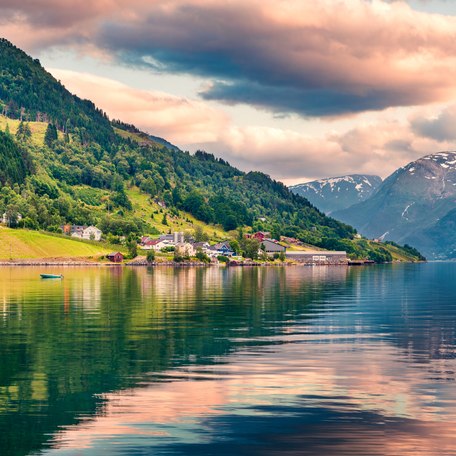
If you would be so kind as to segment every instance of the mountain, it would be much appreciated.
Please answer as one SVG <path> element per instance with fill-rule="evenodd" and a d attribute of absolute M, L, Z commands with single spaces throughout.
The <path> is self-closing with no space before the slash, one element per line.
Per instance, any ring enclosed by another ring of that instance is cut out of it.
<path fill-rule="evenodd" d="M 355 174 L 345 176 L 321 179 L 289 187 L 291 191 L 308 199 L 314 205 L 327 214 L 344 209 L 363 201 L 370 197 L 380 185 L 382 181 L 380 176 Z"/>
<path fill-rule="evenodd" d="M 426 156 L 399 169 L 384 181 L 373 196 L 367 200 L 344 210 L 333 213 L 336 218 L 353 225 L 364 235 L 371 238 L 381 237 L 385 239 L 413 245 L 433 259 L 456 258 L 456 237 L 455 233 L 456 219 L 456 152 L 441 152 Z"/>
<path fill-rule="evenodd" d="M 270 231 L 275 238 L 284 235 L 321 247 L 345 250 L 353 257 L 369 257 L 381 261 L 392 259 L 392 254 L 385 246 L 378 246 L 356 239 L 356 232 L 352 227 L 324 215 L 305 198 L 293 193 L 281 183 L 260 172 L 242 172 L 224 160 L 204 151 L 191 154 L 174 147 L 167 141 L 144 132 L 119 120 L 112 120 L 90 101 L 81 99 L 67 91 L 64 86 L 43 68 L 38 60 L 32 58 L 6 40 L 0 40 L 0 128 L 5 130 L 0 139 L 0 155 L 9 163 L 16 150 L 24 157 L 23 169 L 13 161 L 3 178 L 0 193 L 0 212 L 19 213 L 23 216 L 21 224 L 29 228 L 57 231 L 63 223 L 98 225 L 111 242 L 120 242 L 123 236 L 134 237 L 176 229 L 183 230 L 204 223 L 206 233 L 213 239 L 235 235 L 228 231 L 248 229 Z"/>

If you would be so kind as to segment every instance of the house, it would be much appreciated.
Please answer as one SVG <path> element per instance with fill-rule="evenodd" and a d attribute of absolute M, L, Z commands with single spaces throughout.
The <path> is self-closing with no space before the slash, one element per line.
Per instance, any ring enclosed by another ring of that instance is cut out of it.
<path fill-rule="evenodd" d="M 84 230 L 84 229 L 88 228 L 86 226 L 72 225 L 71 225 L 68 233 L 65 233 L 71 235 L 72 237 L 76 237 L 82 239 Z"/>
<path fill-rule="evenodd" d="M 82 231 L 82 238 L 85 239 L 89 240 L 100 241 L 102 236 L 102 232 L 101 230 L 94 226 L 89 226 Z"/>
<path fill-rule="evenodd" d="M 230 245 L 229 241 L 225 241 L 214 245 L 210 247 L 209 251 L 214 255 L 221 255 L 229 257 L 233 256 L 235 252 L 233 250 Z"/>
<path fill-rule="evenodd" d="M 261 242 L 261 246 L 264 251 L 269 254 L 270 253 L 272 254 L 277 253 L 286 252 L 286 247 L 282 245 L 277 241 L 272 239 L 265 239 Z"/>
<path fill-rule="evenodd" d="M 185 242 L 184 236 L 184 232 L 173 232 L 175 233 L 164 234 L 166 235 L 161 235 L 158 239 L 161 241 L 168 241 L 174 245 Z"/>
<path fill-rule="evenodd" d="M 155 250 L 155 248 L 160 242 L 160 240 L 158 239 L 152 239 L 148 237 L 142 237 L 140 243 L 140 248 L 144 250 Z"/>
<path fill-rule="evenodd" d="M 177 245 L 172 241 L 167 240 L 163 240 L 157 239 L 158 242 L 153 245 L 153 249 L 156 251 L 159 251 L 165 248 L 170 247 L 174 247 Z"/>
<path fill-rule="evenodd" d="M 112 262 L 116 263 L 120 263 L 123 261 L 124 257 L 122 253 L 118 252 L 114 252 L 107 255 L 107 259 Z"/>
<path fill-rule="evenodd" d="M 280 241 L 289 244 L 293 245 L 302 246 L 304 243 L 301 241 L 297 239 L 292 237 L 280 236 Z"/>
<path fill-rule="evenodd" d="M 200 250 L 206 253 L 207 252 L 210 250 L 210 244 L 207 242 L 193 242 L 192 245 L 195 251 L 195 252 L 199 250 Z"/>
<path fill-rule="evenodd" d="M 185 257 L 190 257 L 195 256 L 196 252 L 192 244 L 188 243 L 178 243 L 175 248 L 177 252 L 181 255 Z"/>
<path fill-rule="evenodd" d="M 73 237 L 81 239 L 100 241 L 103 233 L 97 227 L 93 226 L 67 225 L 64 225 L 60 227 L 64 233 Z"/>
<path fill-rule="evenodd" d="M 259 242 L 263 242 L 264 239 L 270 238 L 271 234 L 270 232 L 264 232 L 260 231 L 255 233 L 246 235 L 247 238 L 255 239 L 259 241 Z"/>
<path fill-rule="evenodd" d="M 295 261 L 306 264 L 313 265 L 344 265 L 348 264 L 348 259 L 346 251 L 290 251 L 286 253 L 286 258 Z"/>
<path fill-rule="evenodd" d="M 19 213 L 12 213 L 8 215 L 5 211 L 2 216 L 2 223 L 9 226 L 9 225 L 16 224 L 23 218 L 21 214 Z"/>

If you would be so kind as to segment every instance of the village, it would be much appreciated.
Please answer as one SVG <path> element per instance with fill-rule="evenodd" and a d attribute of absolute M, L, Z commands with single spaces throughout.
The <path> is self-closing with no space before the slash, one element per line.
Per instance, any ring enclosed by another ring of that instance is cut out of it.
<path fill-rule="evenodd" d="M 179 262 L 195 260 L 213 264 L 224 263 L 231 265 L 238 265 L 266 263 L 275 261 L 282 263 L 296 263 L 314 265 L 341 265 L 348 264 L 349 260 L 346 251 L 330 251 L 305 248 L 303 243 L 294 238 L 281 236 L 280 240 L 273 239 L 270 232 L 264 231 L 243 234 L 241 240 L 229 239 L 214 243 L 204 240 L 197 239 L 198 235 L 181 232 L 171 232 L 154 237 L 148 236 L 142 236 L 137 244 L 137 255 L 129 258 L 129 264 L 137 264 L 158 263 L 172 257 L 174 262 Z M 61 229 L 64 234 L 81 240 L 102 241 L 103 237 L 102 231 L 94 226 L 62 225 Z M 107 260 L 114 263 L 122 263 L 127 259 L 126 255 L 120 252 L 113 252 L 106 256 Z M 249 247 L 242 249 L 240 245 L 244 239 Z"/>

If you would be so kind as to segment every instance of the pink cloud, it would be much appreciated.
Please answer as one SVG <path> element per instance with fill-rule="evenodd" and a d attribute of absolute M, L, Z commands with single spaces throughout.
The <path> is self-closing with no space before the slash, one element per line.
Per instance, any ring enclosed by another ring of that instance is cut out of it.
<path fill-rule="evenodd" d="M 163 137 L 182 148 L 192 151 L 201 148 L 217 154 L 244 170 L 259 169 L 288 184 L 319 177 L 361 172 L 380 175 L 385 177 L 399 167 L 423 155 L 452 148 L 451 142 L 440 140 L 416 132 L 414 126 L 417 121 L 417 115 L 411 115 L 411 120 L 397 120 L 392 114 L 353 126 L 336 133 L 331 131 L 332 125 L 328 124 L 328 131 L 317 136 L 293 130 L 252 125 L 248 126 L 237 126 L 224 111 L 202 101 L 178 97 L 161 92 L 134 89 L 116 81 L 87 74 L 54 69 L 50 71 L 71 90 L 81 97 L 91 99 L 112 117 L 134 124 L 147 132 Z M 434 109 L 437 117 L 443 109 Z"/>

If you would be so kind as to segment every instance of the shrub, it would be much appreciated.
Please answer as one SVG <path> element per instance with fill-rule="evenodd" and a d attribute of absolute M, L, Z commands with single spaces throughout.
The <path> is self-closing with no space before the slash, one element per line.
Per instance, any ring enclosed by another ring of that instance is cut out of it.
<path fill-rule="evenodd" d="M 210 260 L 209 256 L 200 249 L 198 249 L 198 250 L 195 256 L 196 256 L 197 259 L 202 262 L 209 263 L 210 261 Z"/>
<path fill-rule="evenodd" d="M 149 250 L 147 253 L 146 258 L 148 263 L 154 262 L 155 260 L 155 252 L 153 250 Z"/>

